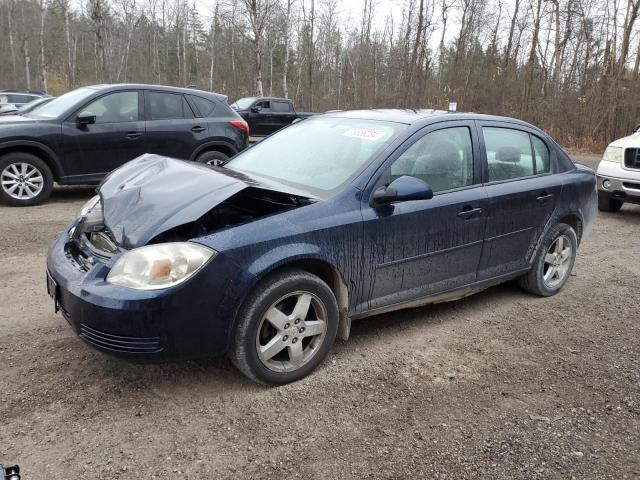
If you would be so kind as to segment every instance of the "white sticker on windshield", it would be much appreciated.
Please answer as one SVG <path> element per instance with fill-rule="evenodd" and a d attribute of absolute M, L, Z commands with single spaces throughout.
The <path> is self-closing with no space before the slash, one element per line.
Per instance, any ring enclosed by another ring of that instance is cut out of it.
<path fill-rule="evenodd" d="M 375 141 L 379 139 L 385 135 L 384 131 L 366 128 L 358 128 L 354 127 L 344 132 L 342 135 L 348 137 L 368 140 Z"/>

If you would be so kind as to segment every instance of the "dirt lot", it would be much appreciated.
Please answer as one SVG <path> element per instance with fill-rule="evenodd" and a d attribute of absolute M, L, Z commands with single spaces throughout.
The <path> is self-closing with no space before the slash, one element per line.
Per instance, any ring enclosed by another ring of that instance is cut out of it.
<path fill-rule="evenodd" d="M 19 463 L 26 479 L 89 478 L 413 478 L 640 478 L 640 207 L 625 205 L 619 214 L 601 214 L 589 239 L 582 245 L 572 277 L 562 293 L 550 299 L 533 298 L 510 283 L 457 302 L 391 314 L 354 323 L 351 341 L 338 344 L 318 372 L 301 382 L 281 388 L 263 388 L 248 382 L 224 360 L 155 366 L 131 365 L 105 356 L 84 345 L 54 310 L 43 285 L 46 247 L 91 194 L 91 188 L 57 189 L 51 202 L 41 207 L 20 209 L 0 207 L 0 393 L 0 463 Z M 595 157 L 582 157 L 581 161 L 594 165 Z"/>

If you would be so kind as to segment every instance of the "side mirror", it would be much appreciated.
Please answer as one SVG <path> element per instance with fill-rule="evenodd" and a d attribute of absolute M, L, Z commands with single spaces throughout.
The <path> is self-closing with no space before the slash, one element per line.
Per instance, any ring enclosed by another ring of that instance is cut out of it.
<path fill-rule="evenodd" d="M 85 125 L 94 124 L 96 121 L 96 115 L 90 112 L 86 111 L 82 111 L 77 115 L 77 119 L 76 120 L 78 125 L 84 126 Z"/>
<path fill-rule="evenodd" d="M 640 132 L 640 124 L 637 124 L 633 129 L 632 133 L 634 134 Z"/>
<path fill-rule="evenodd" d="M 263 109 L 259 106 L 254 106 L 249 110 L 254 113 L 258 113 Z"/>
<path fill-rule="evenodd" d="M 408 176 L 401 176 L 395 180 L 388 186 L 378 188 L 373 194 L 371 198 L 371 205 L 375 207 L 398 202 L 418 200 L 427 200 L 433 198 L 433 191 L 426 183 L 414 177 Z"/>

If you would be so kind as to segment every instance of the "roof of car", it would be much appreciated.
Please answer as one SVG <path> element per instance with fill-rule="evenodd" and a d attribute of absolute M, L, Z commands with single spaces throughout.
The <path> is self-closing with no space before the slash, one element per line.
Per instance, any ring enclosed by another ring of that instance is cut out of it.
<path fill-rule="evenodd" d="M 46 93 L 37 91 L 32 91 L 26 90 L 24 91 L 20 90 L 6 89 L 2 89 L 1 91 L 0 89 L 0 93 L 8 93 L 21 94 L 36 95 L 40 95 L 42 96 L 47 95 Z"/>
<path fill-rule="evenodd" d="M 123 83 L 118 84 L 103 84 L 93 85 L 85 87 L 97 90 L 114 90 L 130 88 L 141 89 L 162 90 L 170 92 L 178 92 L 186 94 L 192 94 L 208 96 L 213 96 L 219 100 L 226 101 L 228 97 L 226 95 L 214 92 L 211 92 L 189 87 L 181 87 L 162 85 L 145 84 Z"/>
<path fill-rule="evenodd" d="M 445 119 L 456 120 L 475 120 L 498 121 L 515 123 L 536 128 L 536 127 L 525 122 L 514 118 L 474 113 L 456 112 L 449 112 L 444 110 L 428 109 L 369 109 L 367 110 L 331 111 L 324 114 L 329 116 L 358 119 L 369 120 L 385 121 L 410 125 L 426 122 L 424 120 L 441 120 Z"/>

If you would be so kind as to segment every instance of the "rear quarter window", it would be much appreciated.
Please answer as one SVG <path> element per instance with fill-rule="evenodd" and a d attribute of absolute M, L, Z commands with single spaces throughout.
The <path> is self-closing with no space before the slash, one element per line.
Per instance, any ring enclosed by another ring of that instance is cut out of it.
<path fill-rule="evenodd" d="M 211 115 L 215 109 L 215 103 L 211 101 L 201 97 L 190 95 L 189 98 L 196 108 L 198 112 L 200 117 L 207 117 Z"/>

